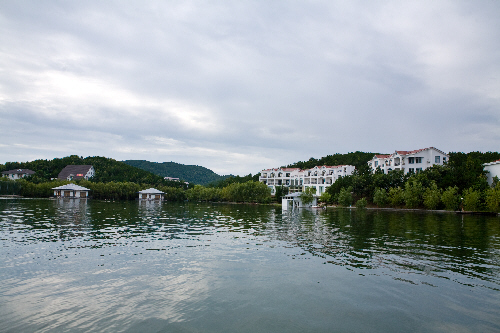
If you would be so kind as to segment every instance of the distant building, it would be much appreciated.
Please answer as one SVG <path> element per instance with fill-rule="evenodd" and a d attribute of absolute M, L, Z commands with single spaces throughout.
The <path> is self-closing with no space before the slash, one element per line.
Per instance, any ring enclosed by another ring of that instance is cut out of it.
<path fill-rule="evenodd" d="M 396 151 L 392 154 L 384 155 L 376 155 L 367 163 L 375 173 L 378 168 L 384 173 L 387 173 L 394 170 L 403 170 L 405 174 L 412 173 L 417 173 L 435 165 L 443 165 L 447 163 L 449 159 L 449 155 L 433 147 L 409 151 Z"/>
<path fill-rule="evenodd" d="M 354 172 L 355 168 L 353 165 L 340 165 L 336 166 L 315 166 L 314 168 L 303 170 L 299 168 L 278 168 L 262 170 L 258 180 L 270 187 L 273 195 L 276 193 L 276 187 L 284 186 L 288 188 L 290 192 L 300 192 L 309 187 L 313 187 L 316 191 L 316 195 L 320 195 L 326 191 L 326 188 L 333 184 L 338 179 L 345 176 L 350 175 Z"/>
<path fill-rule="evenodd" d="M 31 170 L 27 169 L 14 169 L 16 170 L 3 171 L 2 174 L 3 176 L 13 180 L 21 179 L 22 178 L 35 174 L 35 172 Z"/>
<path fill-rule="evenodd" d="M 487 180 L 489 185 L 492 185 L 493 181 L 493 178 L 496 177 L 500 178 L 500 160 L 499 160 L 492 162 L 483 164 L 484 168 L 484 170 L 488 172 L 487 175 Z"/>
<path fill-rule="evenodd" d="M 54 196 L 64 198 L 87 198 L 90 190 L 84 187 L 74 184 L 67 184 L 58 187 L 52 188 L 54 191 Z"/>
<path fill-rule="evenodd" d="M 87 180 L 91 178 L 95 175 L 95 171 L 92 165 L 67 165 L 58 175 L 58 180 L 77 180 L 82 178 Z"/>
<path fill-rule="evenodd" d="M 164 180 L 175 181 L 179 182 L 181 180 L 178 178 L 168 177 L 164 177 Z"/>
<path fill-rule="evenodd" d="M 151 188 L 137 192 L 139 193 L 139 199 L 142 200 L 156 200 L 163 201 L 164 199 L 164 192 L 158 190 L 154 188 Z"/>

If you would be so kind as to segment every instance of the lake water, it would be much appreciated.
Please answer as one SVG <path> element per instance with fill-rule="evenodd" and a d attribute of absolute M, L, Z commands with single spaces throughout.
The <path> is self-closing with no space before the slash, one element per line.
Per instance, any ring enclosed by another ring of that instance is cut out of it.
<path fill-rule="evenodd" d="M 193 204 L 60 200 L 0 199 L 0 332 L 352 332 L 500 332 L 500 218 L 432 213 L 337 209 L 282 212 L 280 208 L 269 206 L 210 204 Z"/>

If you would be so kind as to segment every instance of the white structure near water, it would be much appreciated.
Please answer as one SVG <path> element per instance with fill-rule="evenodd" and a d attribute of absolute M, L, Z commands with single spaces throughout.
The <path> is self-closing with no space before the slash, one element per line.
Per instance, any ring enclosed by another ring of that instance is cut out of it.
<path fill-rule="evenodd" d="M 351 165 L 339 165 L 337 166 L 315 166 L 314 168 L 303 170 L 299 168 L 275 168 L 262 170 L 259 180 L 271 188 L 273 196 L 276 192 L 276 188 L 281 186 L 289 188 L 290 192 L 303 192 L 308 186 L 316 189 L 316 195 L 319 196 L 325 192 L 327 187 L 333 184 L 338 179 L 345 176 L 350 175 L 354 172 L 355 167 Z"/>
<path fill-rule="evenodd" d="M 312 202 L 308 204 L 304 204 L 302 201 L 300 192 L 295 192 L 290 194 L 286 195 L 282 198 L 282 209 L 285 210 L 291 210 L 295 208 L 308 208 L 312 207 L 317 206 L 317 196 L 314 196 Z"/>
<path fill-rule="evenodd" d="M 484 170 L 487 171 L 487 180 L 489 185 L 492 185 L 494 177 L 496 177 L 500 178 L 500 160 L 499 160 L 492 162 L 483 164 Z"/>
<path fill-rule="evenodd" d="M 30 176 L 34 174 L 35 174 L 35 172 L 31 170 L 27 169 L 14 169 L 16 170 L 3 171 L 2 174 L 3 176 L 8 178 L 12 180 L 15 180 Z"/>
<path fill-rule="evenodd" d="M 394 170 L 403 170 L 405 174 L 412 173 L 417 173 L 430 167 L 436 165 L 443 165 L 447 163 L 449 159 L 449 155 L 433 147 L 409 151 L 396 151 L 392 154 L 384 155 L 376 155 L 367 163 L 375 173 L 378 168 L 384 173 L 387 173 Z"/>
<path fill-rule="evenodd" d="M 87 198 L 89 193 L 90 189 L 74 184 L 70 183 L 70 184 L 63 185 L 58 187 L 52 188 L 54 191 L 54 196 L 62 198 Z"/>
<path fill-rule="evenodd" d="M 152 200 L 163 201 L 164 199 L 164 192 L 158 190 L 154 188 L 151 188 L 137 192 L 139 193 L 139 200 Z"/>

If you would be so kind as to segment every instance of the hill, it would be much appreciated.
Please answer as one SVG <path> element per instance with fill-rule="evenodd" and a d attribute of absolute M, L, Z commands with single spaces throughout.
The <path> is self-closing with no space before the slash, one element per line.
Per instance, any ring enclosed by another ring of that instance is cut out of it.
<path fill-rule="evenodd" d="M 205 185 L 210 183 L 217 182 L 229 177 L 230 176 L 221 176 L 209 169 L 201 166 L 193 165 L 186 165 L 173 162 L 165 162 L 161 163 L 142 160 L 125 160 L 124 163 L 150 172 L 163 177 L 168 177 L 179 178 L 190 183 Z"/>
<path fill-rule="evenodd" d="M 29 162 L 7 162 L 4 166 L 0 165 L 0 169 L 8 170 L 17 169 L 30 169 L 36 172 L 31 178 L 31 181 L 37 183 L 49 181 L 53 178 L 56 178 L 61 170 L 68 165 L 92 165 L 95 170 L 95 176 L 90 180 L 93 182 L 132 182 L 140 184 L 165 185 L 178 186 L 179 182 L 173 182 L 165 181 L 162 177 L 150 172 L 110 158 L 102 157 L 88 157 L 84 158 L 76 155 L 72 155 L 64 158 L 56 158 L 52 160 L 36 160 Z"/>

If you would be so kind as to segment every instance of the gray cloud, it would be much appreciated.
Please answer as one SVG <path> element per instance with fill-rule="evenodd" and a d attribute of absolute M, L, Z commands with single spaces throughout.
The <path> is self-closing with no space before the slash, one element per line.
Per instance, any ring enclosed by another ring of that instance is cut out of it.
<path fill-rule="evenodd" d="M 209 1 L 140 1 L 76 2 L 53 1 L 46 3 L 16 1 L 0 3 L 0 162 L 60 157 L 72 154 L 87 156 L 99 155 L 119 159 L 145 159 L 203 165 L 219 173 L 247 174 L 309 158 L 353 151 L 389 152 L 398 149 L 408 150 L 434 146 L 445 151 L 497 150 L 500 145 L 500 35 L 500 4 L 491 1 L 347 2 L 334 1 L 290 2 L 241 1 L 225 3 Z"/>

